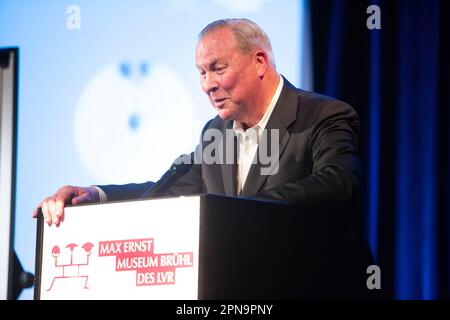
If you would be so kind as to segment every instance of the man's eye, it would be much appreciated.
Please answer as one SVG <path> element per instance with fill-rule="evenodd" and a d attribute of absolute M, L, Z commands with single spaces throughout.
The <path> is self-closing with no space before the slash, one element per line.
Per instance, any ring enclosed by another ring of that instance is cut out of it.
<path fill-rule="evenodd" d="M 223 72 L 225 71 L 225 67 L 217 67 L 216 70 L 216 72 L 220 72 L 218 73 Z"/>

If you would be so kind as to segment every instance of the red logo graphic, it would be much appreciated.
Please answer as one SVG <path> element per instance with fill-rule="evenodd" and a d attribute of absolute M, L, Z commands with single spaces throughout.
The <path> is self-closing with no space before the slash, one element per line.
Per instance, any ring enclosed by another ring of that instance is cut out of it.
<path fill-rule="evenodd" d="M 81 248 L 83 253 L 86 257 L 85 262 L 81 263 L 74 263 L 73 259 L 74 249 L 79 246 L 75 243 L 71 243 L 66 246 L 70 251 L 70 262 L 66 264 L 58 264 L 58 258 L 61 252 L 59 246 L 55 245 L 52 250 L 52 254 L 55 260 L 55 269 L 62 271 L 62 275 L 54 276 L 51 284 L 47 291 L 51 290 L 54 284 L 57 279 L 81 278 L 85 279 L 84 289 L 89 289 L 87 285 L 88 279 L 88 274 L 80 274 L 80 267 L 89 265 L 89 257 L 92 252 L 93 244 L 89 242 L 85 242 Z"/>
<path fill-rule="evenodd" d="M 136 286 L 167 285 L 175 284 L 175 272 L 176 268 L 193 266 L 193 252 L 160 253 L 154 254 L 154 238 L 147 238 L 145 239 L 115 240 L 111 241 L 103 241 L 99 242 L 99 257 L 112 256 L 116 256 L 116 271 L 136 271 Z"/>

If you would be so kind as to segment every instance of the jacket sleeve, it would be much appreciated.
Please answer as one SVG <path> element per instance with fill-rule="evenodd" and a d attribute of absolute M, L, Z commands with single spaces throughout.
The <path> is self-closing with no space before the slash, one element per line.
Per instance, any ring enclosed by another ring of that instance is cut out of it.
<path fill-rule="evenodd" d="M 143 183 L 133 183 L 121 185 L 98 185 L 98 187 L 102 189 L 105 193 L 108 201 L 119 201 L 137 199 L 154 185 L 154 182 L 150 181 Z"/>
<path fill-rule="evenodd" d="M 191 164 L 188 171 L 173 184 L 165 193 L 161 195 L 162 197 L 169 196 L 180 196 L 185 195 L 198 194 L 203 192 L 203 188 L 201 176 L 201 168 L 200 164 Z M 121 185 L 98 185 L 97 187 L 101 188 L 106 194 L 108 201 L 121 201 L 138 199 L 153 188 L 156 184 L 155 182 L 149 181 L 144 183 L 133 183 Z M 190 158 L 185 155 L 181 155 L 178 159 L 183 157 Z"/>

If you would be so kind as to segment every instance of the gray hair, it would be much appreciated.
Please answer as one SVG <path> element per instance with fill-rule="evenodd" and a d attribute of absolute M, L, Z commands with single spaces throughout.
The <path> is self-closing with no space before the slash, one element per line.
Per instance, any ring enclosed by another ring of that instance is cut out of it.
<path fill-rule="evenodd" d="M 256 47 L 266 52 L 268 56 L 269 61 L 275 69 L 276 66 L 273 53 L 269 37 L 267 35 L 257 24 L 250 20 L 245 18 L 238 19 L 225 19 L 217 20 L 207 25 L 199 34 L 198 39 L 201 40 L 206 35 L 216 30 L 227 27 L 230 28 L 239 44 L 242 53 L 248 53 Z"/>

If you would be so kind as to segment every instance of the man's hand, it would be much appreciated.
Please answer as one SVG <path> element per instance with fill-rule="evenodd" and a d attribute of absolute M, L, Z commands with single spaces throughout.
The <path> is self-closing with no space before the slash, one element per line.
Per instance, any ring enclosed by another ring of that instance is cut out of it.
<path fill-rule="evenodd" d="M 69 204 L 75 205 L 85 203 L 99 202 L 99 195 L 97 190 L 94 186 L 86 187 L 68 186 L 64 186 L 57 191 L 54 195 L 46 198 L 36 207 L 33 213 L 33 218 L 37 217 L 38 208 L 41 206 L 44 220 L 50 227 L 53 223 L 57 226 L 64 220 L 64 205 Z"/>

